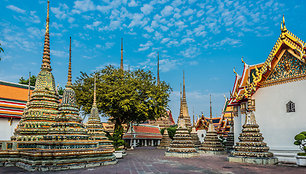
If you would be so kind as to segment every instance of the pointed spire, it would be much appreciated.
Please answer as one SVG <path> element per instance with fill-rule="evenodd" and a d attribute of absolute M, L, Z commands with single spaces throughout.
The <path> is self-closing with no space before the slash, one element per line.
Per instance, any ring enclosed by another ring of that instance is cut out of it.
<path fill-rule="evenodd" d="M 97 106 L 96 105 L 96 75 L 94 75 L 94 94 L 93 107 Z"/>
<path fill-rule="evenodd" d="M 49 32 L 49 2 L 48 0 L 47 10 L 46 27 L 45 38 L 44 45 L 43 58 L 41 67 L 42 71 L 44 69 L 48 71 L 52 71 L 50 63 L 50 49 Z"/>
<path fill-rule="evenodd" d="M 185 86 L 185 74 L 183 70 L 183 96 L 182 97 L 183 101 L 186 101 L 186 97 Z"/>
<path fill-rule="evenodd" d="M 26 105 L 26 108 L 28 108 L 30 100 L 30 90 L 31 78 L 30 80 L 31 76 L 31 72 L 29 72 L 29 77 L 28 90 L 28 97 Z"/>
<path fill-rule="evenodd" d="M 72 85 L 72 80 L 71 65 L 71 38 L 70 36 L 70 40 L 69 53 L 69 60 L 68 75 L 68 79 L 66 87 L 71 87 Z"/>
<path fill-rule="evenodd" d="M 210 121 L 212 124 L 212 107 L 211 102 L 212 104 L 211 99 L 211 93 L 210 95 Z"/>
<path fill-rule="evenodd" d="M 121 58 L 120 69 L 123 70 L 123 38 L 121 38 Z"/>
<path fill-rule="evenodd" d="M 159 51 L 158 54 L 157 59 L 158 57 L 157 62 L 157 84 L 158 86 L 160 82 L 159 69 Z"/>

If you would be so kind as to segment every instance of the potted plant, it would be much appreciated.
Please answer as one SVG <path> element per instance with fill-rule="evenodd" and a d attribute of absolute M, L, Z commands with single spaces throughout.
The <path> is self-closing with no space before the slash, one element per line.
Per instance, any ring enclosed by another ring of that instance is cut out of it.
<path fill-rule="evenodd" d="M 113 143 L 115 150 L 114 155 L 115 155 L 117 159 L 122 158 L 124 157 L 122 156 L 127 154 L 126 153 L 124 149 L 124 145 L 125 143 L 123 139 L 122 141 L 122 135 L 123 129 L 115 129 L 115 130 L 113 134 L 114 135 L 107 134 L 109 135 L 107 135 L 109 139 L 113 141 Z"/>
<path fill-rule="evenodd" d="M 300 166 L 306 166 L 306 131 L 304 131 L 300 133 L 295 136 L 295 140 L 294 144 L 299 146 L 300 148 L 303 152 L 297 153 L 296 160 L 297 158 L 297 165 Z"/>

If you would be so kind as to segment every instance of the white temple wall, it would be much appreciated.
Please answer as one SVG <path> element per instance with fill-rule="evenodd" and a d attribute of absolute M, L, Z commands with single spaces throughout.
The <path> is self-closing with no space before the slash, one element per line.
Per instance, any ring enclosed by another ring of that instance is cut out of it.
<path fill-rule="evenodd" d="M 235 116 L 234 119 L 234 140 L 235 144 L 237 142 L 239 142 L 239 139 L 238 138 L 242 130 L 242 126 L 245 122 L 245 114 L 241 114 L 240 110 L 240 106 L 238 109 L 238 116 Z"/>
<path fill-rule="evenodd" d="M 263 134 L 264 140 L 267 143 L 271 150 L 298 150 L 298 146 L 294 145 L 294 136 L 302 131 L 306 131 L 306 80 L 301 80 L 303 81 L 299 81 L 277 85 L 272 86 L 258 89 L 253 96 L 255 100 L 255 104 L 256 108 L 255 115 L 256 119 L 262 134 Z M 286 104 L 290 101 L 295 102 L 295 112 L 291 112 L 287 113 Z"/>
<path fill-rule="evenodd" d="M 12 122 L 11 126 L 10 123 L 9 118 L 0 118 L 0 132 L 1 130 L 0 136 L 0 140 L 10 140 L 11 136 L 13 135 L 14 131 L 18 124 L 20 120 L 21 119 L 13 119 Z"/>
<path fill-rule="evenodd" d="M 204 139 L 206 135 L 206 131 L 204 128 L 203 130 L 199 130 L 198 129 L 197 134 L 199 138 L 199 140 L 202 144 L 204 141 Z"/>

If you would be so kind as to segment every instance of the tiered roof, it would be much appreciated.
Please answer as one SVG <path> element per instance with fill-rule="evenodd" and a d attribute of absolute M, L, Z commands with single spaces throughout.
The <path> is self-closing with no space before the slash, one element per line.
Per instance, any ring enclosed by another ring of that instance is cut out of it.
<path fill-rule="evenodd" d="M 281 26 L 281 33 L 265 62 L 260 64 L 254 65 L 248 65 L 242 60 L 244 64 L 244 68 L 242 76 L 239 76 L 235 71 L 236 76 L 229 105 L 237 105 L 242 101 L 246 101 L 248 95 L 252 95 L 256 92 L 258 88 L 290 82 L 305 79 L 306 75 L 305 70 L 301 70 L 301 72 L 291 72 L 284 74 L 278 74 L 274 72 L 280 71 L 277 65 L 280 64 L 286 64 L 285 67 L 289 67 L 284 71 L 288 71 L 290 66 L 298 69 L 298 65 L 305 63 L 306 51 L 305 42 L 293 34 L 287 29 L 285 25 L 285 20 L 283 16 L 283 20 Z M 292 60 L 292 64 L 283 62 L 282 56 L 286 56 L 288 57 L 293 56 L 296 60 Z"/>
<path fill-rule="evenodd" d="M 123 137 L 123 139 L 158 139 L 162 139 L 162 134 L 161 136 L 159 128 L 158 126 L 154 126 L 146 124 L 137 124 L 139 125 L 133 124 L 132 128 L 130 127 L 129 127 L 127 132 Z M 134 136 L 135 134 L 135 138 Z"/>

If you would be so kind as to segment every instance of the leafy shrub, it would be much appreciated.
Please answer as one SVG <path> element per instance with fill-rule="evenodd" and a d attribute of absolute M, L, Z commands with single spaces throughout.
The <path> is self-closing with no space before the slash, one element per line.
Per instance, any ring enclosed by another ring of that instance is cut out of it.
<path fill-rule="evenodd" d="M 306 154 L 306 135 L 306 131 L 304 131 L 298 134 L 294 137 L 295 141 L 294 144 L 299 146 L 301 150 L 305 152 L 305 153 L 298 153 L 298 155 L 301 154 Z M 304 156 L 306 155 L 302 155 L 300 156 Z"/>

